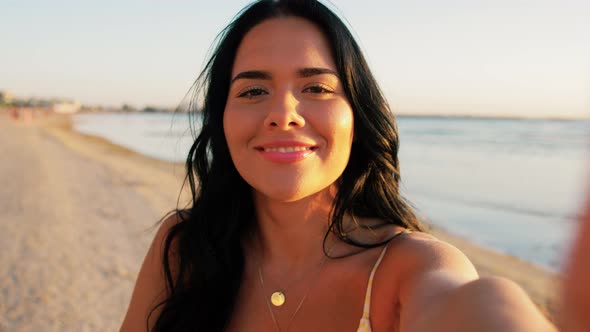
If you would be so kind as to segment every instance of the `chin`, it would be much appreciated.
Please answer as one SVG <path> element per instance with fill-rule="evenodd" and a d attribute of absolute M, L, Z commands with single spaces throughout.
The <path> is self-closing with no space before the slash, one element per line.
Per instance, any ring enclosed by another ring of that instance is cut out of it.
<path fill-rule="evenodd" d="M 282 187 L 284 188 L 269 188 L 265 190 L 259 190 L 255 188 L 253 189 L 255 194 L 265 198 L 267 200 L 285 203 L 290 203 L 299 201 L 308 198 L 310 198 L 325 190 L 326 188 L 319 188 L 315 189 L 306 188 L 306 189 L 294 187 L 288 188 Z"/>
<path fill-rule="evenodd" d="M 286 203 L 296 202 L 305 198 L 313 195 L 313 193 L 305 193 L 296 191 L 282 190 L 262 192 L 255 190 L 257 194 L 262 196 L 269 200 Z"/>

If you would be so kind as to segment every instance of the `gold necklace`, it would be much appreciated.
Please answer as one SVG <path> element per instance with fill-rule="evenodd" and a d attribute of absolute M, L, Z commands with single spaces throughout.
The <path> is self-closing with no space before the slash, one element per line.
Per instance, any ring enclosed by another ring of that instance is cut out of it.
<path fill-rule="evenodd" d="M 325 261 L 326 257 L 323 257 L 321 262 L 315 267 L 307 271 L 299 278 L 292 281 L 280 289 L 275 291 L 271 294 L 270 301 L 273 306 L 278 307 L 282 306 L 286 302 L 286 298 L 285 291 L 293 285 L 298 283 L 307 278 L 310 272 L 316 269 L 321 269 L 321 268 Z M 260 271 L 260 265 L 259 263 L 259 273 Z"/>
<path fill-rule="evenodd" d="M 273 292 L 269 300 L 265 294 L 264 296 L 265 290 L 264 281 L 260 264 L 257 260 L 258 267 L 258 271 L 260 284 L 262 289 L 266 304 L 274 324 L 276 332 L 280 332 L 281 331 L 277 320 L 275 316 L 272 308 L 271 303 L 276 306 L 281 306 L 286 302 L 286 298 L 283 292 L 279 291 Z M 297 313 L 298 313 L 307 297 L 314 283 L 310 283 L 302 298 L 296 308 L 293 314 L 290 318 L 285 330 L 287 331 L 292 323 Z M 317 276 L 320 274 L 327 260 L 331 253 L 334 248 L 334 245 L 329 251 L 327 255 L 324 256 L 320 265 L 318 269 Z"/>

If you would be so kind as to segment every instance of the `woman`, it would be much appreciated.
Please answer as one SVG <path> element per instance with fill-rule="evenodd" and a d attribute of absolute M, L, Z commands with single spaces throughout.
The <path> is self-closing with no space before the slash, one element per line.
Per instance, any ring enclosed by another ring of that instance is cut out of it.
<path fill-rule="evenodd" d="M 219 43 L 200 78 L 204 98 L 202 130 L 191 149 L 187 162 L 188 178 L 193 197 L 191 208 L 169 217 L 162 223 L 141 269 L 121 331 L 402 331 L 544 331 L 553 329 L 518 287 L 502 278 L 480 279 L 469 260 L 457 249 L 422 232 L 423 227 L 399 192 L 398 138 L 395 122 L 355 40 L 342 22 L 321 3 L 311 0 L 258 1 L 244 10 L 220 35 Z"/>

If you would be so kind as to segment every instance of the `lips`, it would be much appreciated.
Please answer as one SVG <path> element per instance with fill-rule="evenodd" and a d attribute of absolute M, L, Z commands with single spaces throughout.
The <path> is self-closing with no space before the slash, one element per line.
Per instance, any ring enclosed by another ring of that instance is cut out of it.
<path fill-rule="evenodd" d="M 307 143 L 294 141 L 285 141 L 281 142 L 272 142 L 257 146 L 255 148 L 262 157 L 272 162 L 281 163 L 294 163 L 303 160 L 315 152 L 319 148 L 315 145 Z"/>
<path fill-rule="evenodd" d="M 288 153 L 304 151 L 312 150 L 314 148 L 312 147 L 296 146 L 294 147 L 278 147 L 260 148 L 262 151 L 267 152 L 273 152 Z"/>

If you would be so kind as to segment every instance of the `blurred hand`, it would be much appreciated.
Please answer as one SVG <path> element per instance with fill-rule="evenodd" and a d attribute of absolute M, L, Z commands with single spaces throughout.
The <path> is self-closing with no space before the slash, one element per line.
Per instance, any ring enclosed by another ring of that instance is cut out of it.
<path fill-rule="evenodd" d="M 589 198 L 583 211 L 575 241 L 570 253 L 564 273 L 563 286 L 563 305 L 561 319 L 562 332 L 586 332 L 590 331 L 590 200 Z"/>

